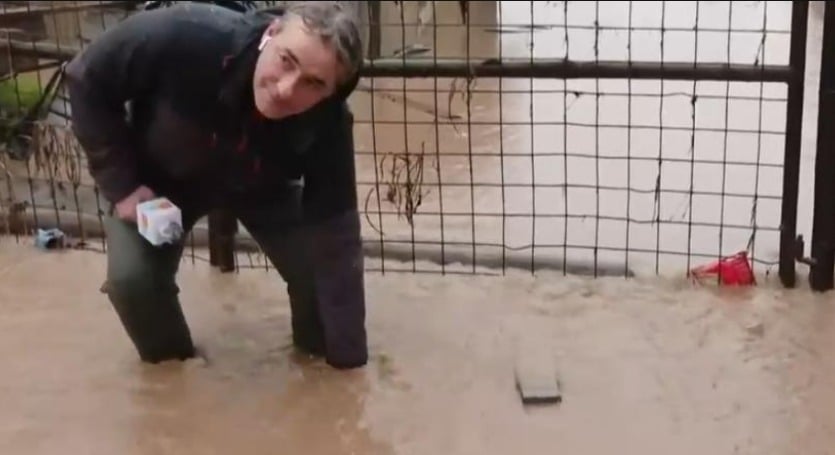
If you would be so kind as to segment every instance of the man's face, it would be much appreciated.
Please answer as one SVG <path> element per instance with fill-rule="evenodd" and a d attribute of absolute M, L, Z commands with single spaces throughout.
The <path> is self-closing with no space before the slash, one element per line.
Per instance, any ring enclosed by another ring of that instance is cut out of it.
<path fill-rule="evenodd" d="M 257 60 L 253 83 L 255 104 L 261 115 L 276 120 L 303 112 L 312 107 L 335 92 L 341 67 L 333 48 L 307 29 L 299 18 L 283 19 L 280 31 L 277 23 L 273 23 L 266 31 L 265 36 L 271 37 L 264 46 Z"/>

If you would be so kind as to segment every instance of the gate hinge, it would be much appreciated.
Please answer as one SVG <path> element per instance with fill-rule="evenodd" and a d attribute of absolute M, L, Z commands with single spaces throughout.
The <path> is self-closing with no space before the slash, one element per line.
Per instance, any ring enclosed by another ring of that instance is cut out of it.
<path fill-rule="evenodd" d="M 794 256 L 796 261 L 805 264 L 812 266 L 818 265 L 816 259 L 809 257 L 805 257 L 803 256 L 805 249 L 805 243 L 802 235 L 798 235 L 795 241 L 794 246 Z"/>

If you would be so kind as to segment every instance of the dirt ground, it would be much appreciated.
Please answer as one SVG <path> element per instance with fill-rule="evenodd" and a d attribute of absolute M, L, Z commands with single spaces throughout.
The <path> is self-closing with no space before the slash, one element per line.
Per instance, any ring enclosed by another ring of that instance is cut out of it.
<path fill-rule="evenodd" d="M 255 269 L 222 276 L 202 264 L 183 263 L 180 279 L 185 310 L 196 339 L 210 360 L 152 366 L 139 364 L 100 288 L 105 265 L 104 255 L 92 251 L 43 252 L 3 237 L 0 241 L 0 355 L 4 362 L 0 385 L 0 454 L 226 454 L 230 453 L 381 454 L 548 454 L 552 453 L 735 454 L 835 454 L 835 361 L 824 353 L 835 341 L 835 310 L 831 295 L 816 295 L 805 289 L 786 291 L 767 281 L 753 289 L 720 291 L 711 286 L 696 286 L 680 278 L 585 278 L 543 273 L 535 277 L 520 272 L 501 277 L 368 274 L 368 321 L 372 358 L 367 368 L 344 373 L 329 369 L 321 361 L 301 358 L 289 349 L 289 307 L 278 275 Z M 532 341 L 550 353 L 556 364 L 563 393 L 562 404 L 532 408 L 523 407 L 514 388 L 513 366 L 517 348 Z"/>

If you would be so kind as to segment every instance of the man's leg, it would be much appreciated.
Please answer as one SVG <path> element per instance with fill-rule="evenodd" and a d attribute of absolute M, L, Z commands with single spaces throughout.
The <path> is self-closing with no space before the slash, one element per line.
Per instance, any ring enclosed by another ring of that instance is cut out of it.
<path fill-rule="evenodd" d="M 301 227 L 300 193 L 294 193 L 278 203 L 265 206 L 239 208 L 237 212 L 238 218 L 269 259 L 286 283 L 292 312 L 291 321 L 294 343 L 296 347 L 315 355 L 325 355 L 325 344 L 324 333 L 315 292 L 312 267 L 309 256 L 308 238 Z"/>
<path fill-rule="evenodd" d="M 108 256 L 107 279 L 105 290 L 124 327 L 143 361 L 154 363 L 165 360 L 190 358 L 195 355 L 190 333 L 178 299 L 179 290 L 175 279 L 183 249 L 183 244 L 155 247 L 149 243 L 137 232 L 136 225 L 108 216 L 105 220 Z"/>

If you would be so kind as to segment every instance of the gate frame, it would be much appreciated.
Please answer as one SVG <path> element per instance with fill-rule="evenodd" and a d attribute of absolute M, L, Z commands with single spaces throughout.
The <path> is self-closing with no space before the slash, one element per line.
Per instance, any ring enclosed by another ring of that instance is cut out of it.
<path fill-rule="evenodd" d="M 363 77 L 400 77 L 405 78 L 454 77 L 467 79 L 481 77 L 574 79 L 581 78 L 613 79 L 696 80 L 759 82 L 782 82 L 788 85 L 787 97 L 780 232 L 779 277 L 784 287 L 791 288 L 796 285 L 796 261 L 811 265 L 809 281 L 815 290 L 832 290 L 835 279 L 835 210 L 826 203 L 835 190 L 835 133 L 825 122 L 835 113 L 835 25 L 835 9 L 825 8 L 821 74 L 814 212 L 811 259 L 803 259 L 803 238 L 797 236 L 797 212 L 807 33 L 809 2 L 793 0 L 789 65 L 643 62 L 619 61 L 574 62 L 562 59 L 507 62 L 491 59 L 476 62 L 463 59 L 440 59 L 428 61 L 408 60 L 405 52 L 398 58 L 367 58 L 361 71 Z M 234 217 L 227 213 L 217 212 L 210 217 L 210 261 L 224 272 L 234 271 L 234 239 L 236 228 Z M 4 44 L 14 56 L 28 56 L 65 61 L 72 59 L 81 49 L 71 46 L 19 41 L 7 37 Z"/>
<path fill-rule="evenodd" d="M 803 238 L 797 236 L 798 193 L 802 132 L 809 2 L 792 0 L 792 10 L 789 65 L 751 65 L 739 64 L 639 62 L 573 62 L 563 59 L 504 62 L 495 59 L 473 62 L 461 59 L 434 59 L 430 61 L 406 60 L 406 52 L 399 58 L 374 58 L 365 60 L 361 77 L 395 77 L 412 78 L 445 77 L 469 78 L 481 77 L 578 79 L 576 78 L 699 80 L 758 82 L 783 82 L 787 84 L 787 96 L 780 231 L 778 275 L 783 286 L 790 289 L 796 286 L 796 261 L 812 265 L 813 287 L 832 288 L 835 269 L 835 210 L 829 210 L 824 225 L 817 226 L 819 192 L 835 195 L 835 154 L 831 154 L 826 161 L 826 169 L 822 169 L 819 152 L 816 176 L 827 171 L 825 183 L 816 178 L 815 206 L 816 234 L 813 238 L 813 259 L 803 259 Z M 219 220 L 229 218 L 229 214 L 216 214 L 218 222 L 210 223 L 209 229 L 222 230 L 209 248 L 222 272 L 234 270 L 234 239 L 233 225 Z M 824 55 L 835 57 L 835 42 L 827 46 L 827 38 L 835 38 L 835 9 L 827 17 L 830 34 L 824 33 Z M 826 132 L 826 145 L 831 149 L 835 144 L 834 132 L 820 127 L 825 117 L 819 115 L 819 129 Z M 835 114 L 835 97 L 831 96 L 827 108 Z M 824 93 L 824 66 L 821 68 L 821 93 Z M 826 66 L 828 75 L 835 70 L 835 61 Z"/>
<path fill-rule="evenodd" d="M 832 201 L 835 193 L 835 132 L 829 123 L 835 114 L 835 39 L 835 8 L 828 8 L 827 2 L 823 2 L 824 13 L 818 105 L 814 194 L 813 222 L 809 282 L 811 289 L 821 292 L 831 290 L 835 284 L 835 206 Z M 797 241 L 801 246 L 803 241 Z"/>

